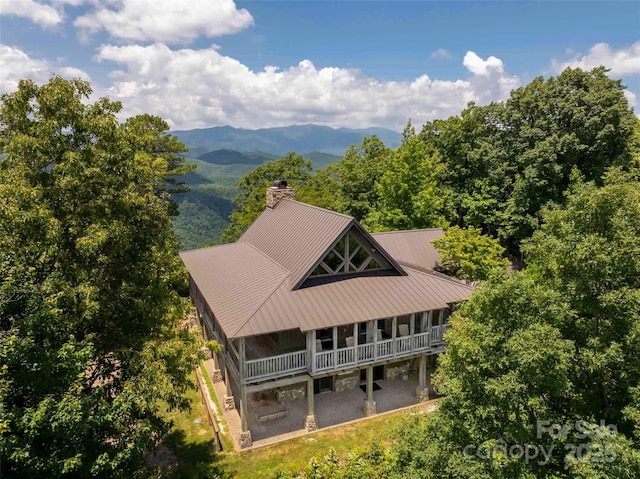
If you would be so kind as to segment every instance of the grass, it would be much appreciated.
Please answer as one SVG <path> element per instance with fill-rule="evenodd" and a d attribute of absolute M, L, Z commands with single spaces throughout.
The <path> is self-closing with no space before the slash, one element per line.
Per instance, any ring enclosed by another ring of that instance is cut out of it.
<path fill-rule="evenodd" d="M 187 394 L 191 404 L 191 409 L 187 411 L 170 411 L 166 412 L 165 418 L 173 421 L 173 428 L 163 443 L 178 457 L 178 467 L 170 477 L 177 479 L 183 479 L 195 477 L 208 477 L 202 471 L 211 471 L 211 477 L 215 477 L 213 472 L 219 469 L 217 462 L 221 456 L 216 455 L 216 450 L 212 428 L 208 423 L 207 415 L 205 407 L 202 403 L 199 390 L 190 390 Z M 195 384 L 195 374 L 193 378 Z"/>
<path fill-rule="evenodd" d="M 323 457 L 328 453 L 330 448 L 334 448 L 338 456 L 342 456 L 355 449 L 369 446 L 373 442 L 387 442 L 393 431 L 403 420 L 410 410 L 404 410 L 393 413 L 387 414 L 329 429 L 269 446 L 241 453 L 233 452 L 223 452 L 219 458 L 219 464 L 231 477 L 241 479 L 245 478 L 258 479 L 276 478 L 278 472 L 283 472 L 289 474 L 301 472 L 308 464 L 309 460 L 315 456 L 321 462 Z"/>

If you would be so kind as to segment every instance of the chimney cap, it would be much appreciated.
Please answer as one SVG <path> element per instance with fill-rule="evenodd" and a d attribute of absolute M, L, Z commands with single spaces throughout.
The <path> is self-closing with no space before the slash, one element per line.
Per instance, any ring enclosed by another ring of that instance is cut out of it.
<path fill-rule="evenodd" d="M 273 186 L 277 188 L 287 188 L 288 186 L 286 181 L 282 180 L 274 180 L 273 182 Z"/>

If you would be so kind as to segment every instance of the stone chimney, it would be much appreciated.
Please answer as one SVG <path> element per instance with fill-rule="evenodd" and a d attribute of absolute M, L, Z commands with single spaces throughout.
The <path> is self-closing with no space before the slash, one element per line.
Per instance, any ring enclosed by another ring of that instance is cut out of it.
<path fill-rule="evenodd" d="M 267 188 L 266 195 L 266 206 L 269 208 L 274 208 L 281 199 L 285 198 L 295 200 L 295 190 L 287 186 L 287 181 L 275 180 L 272 187 Z"/>

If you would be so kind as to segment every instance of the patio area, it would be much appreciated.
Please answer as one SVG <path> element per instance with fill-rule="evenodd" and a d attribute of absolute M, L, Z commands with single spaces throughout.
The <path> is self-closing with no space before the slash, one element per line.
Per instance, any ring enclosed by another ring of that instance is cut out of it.
<path fill-rule="evenodd" d="M 274 393 L 255 396 L 249 395 L 247 402 L 247 418 L 254 446 L 241 450 L 247 450 L 272 444 L 303 435 L 309 434 L 304 427 L 307 414 L 307 398 L 296 399 L 282 404 L 277 402 Z M 325 392 L 314 395 L 316 420 L 319 430 L 366 418 L 362 408 L 367 395 L 360 387 L 340 392 Z M 373 396 L 377 406 L 377 413 L 380 414 L 416 405 L 415 391 L 418 385 L 418 373 L 410 373 L 407 380 L 379 380 L 374 382 L 381 388 L 374 391 Z M 222 411 L 235 446 L 239 452 L 240 421 L 238 409 L 229 411 Z M 219 404 L 223 404 L 225 391 L 224 383 L 216 383 L 214 388 Z M 258 417 L 275 414 L 286 410 L 286 415 L 280 414 L 278 418 L 261 422 Z M 212 361 L 206 361 L 207 372 L 211 378 Z M 239 393 L 234 390 L 234 396 Z"/>

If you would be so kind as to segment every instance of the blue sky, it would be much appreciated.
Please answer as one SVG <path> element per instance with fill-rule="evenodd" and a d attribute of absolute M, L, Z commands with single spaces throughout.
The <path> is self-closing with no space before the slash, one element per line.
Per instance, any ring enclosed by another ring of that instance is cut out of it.
<path fill-rule="evenodd" d="M 470 100 L 482 104 L 507 98 L 510 91 L 538 76 L 556 75 L 566 66 L 589 68 L 602 64 L 612 69 L 610 76 L 624 80 L 630 103 L 637 109 L 640 96 L 640 2 L 482 2 L 322 1 L 142 0 L 0 0 L 0 92 L 13 91 L 21 77 L 43 82 L 54 72 L 66 77 L 79 76 L 91 81 L 96 96 L 106 96 L 123 101 L 123 118 L 143 111 L 164 117 L 176 129 L 228 125 L 249 128 L 315 123 L 336 127 L 382 126 L 399 130 L 410 117 L 415 125 L 459 113 Z"/>

